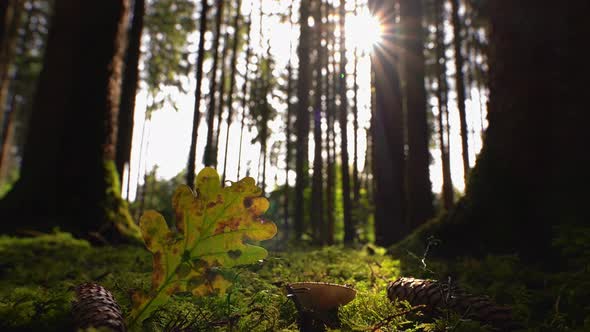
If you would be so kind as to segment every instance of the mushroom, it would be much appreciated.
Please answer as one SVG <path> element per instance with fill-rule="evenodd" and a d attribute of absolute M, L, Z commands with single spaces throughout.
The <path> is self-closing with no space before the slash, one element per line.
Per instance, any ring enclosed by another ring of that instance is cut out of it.
<path fill-rule="evenodd" d="M 353 288 L 343 285 L 320 282 L 297 282 L 285 285 L 288 293 L 287 296 L 293 300 L 299 313 L 299 323 L 301 331 L 323 331 L 325 325 L 336 328 L 339 324 L 337 316 L 337 308 L 350 302 L 355 298 L 356 292 Z"/>

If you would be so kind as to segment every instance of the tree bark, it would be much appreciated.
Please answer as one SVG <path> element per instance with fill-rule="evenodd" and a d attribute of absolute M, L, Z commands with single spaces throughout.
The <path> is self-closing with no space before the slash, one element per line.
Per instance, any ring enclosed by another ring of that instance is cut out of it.
<path fill-rule="evenodd" d="M 372 68 L 374 75 L 375 97 L 375 105 L 371 121 L 371 126 L 373 141 L 374 156 L 373 168 L 375 184 L 375 243 L 382 246 L 388 246 L 400 240 L 407 233 L 406 218 L 406 209 L 404 143 L 404 128 L 402 102 L 402 94 L 398 69 L 399 59 L 395 49 L 398 41 L 395 37 L 396 17 L 393 3 L 382 0 L 372 0 L 371 5 L 373 14 L 382 19 L 384 28 L 382 45 L 375 48 L 372 60 Z"/>
<path fill-rule="evenodd" d="M 455 87 L 457 95 L 457 102 L 459 113 L 462 151 L 462 157 L 465 181 L 467 182 L 467 180 L 470 168 L 468 142 L 468 132 L 466 119 L 465 92 L 464 74 L 463 72 L 464 60 L 462 52 L 462 32 L 461 21 L 459 15 L 459 0 L 451 0 L 451 16 L 454 36 L 453 43 L 455 58 L 455 67 L 456 71 L 455 76 Z"/>
<path fill-rule="evenodd" d="M 196 79 L 195 98 L 193 114 L 193 123 L 187 168 L 186 183 L 191 189 L 194 189 L 195 181 L 196 147 L 198 135 L 198 129 L 200 122 L 200 117 L 201 89 L 202 83 L 205 41 L 204 36 L 207 29 L 207 12 L 209 8 L 207 0 L 201 0 L 201 8 L 199 38 L 199 46 L 197 54 L 196 73 Z"/>
<path fill-rule="evenodd" d="M 293 112 L 293 106 L 292 101 L 293 89 L 292 85 L 293 81 L 292 54 L 292 41 L 290 38 L 289 47 L 289 55 L 287 67 L 287 111 L 285 124 L 286 130 L 286 154 L 285 159 L 286 163 L 285 172 L 285 188 L 283 205 L 285 230 L 284 231 L 284 238 L 289 240 L 289 233 L 290 229 L 289 220 L 290 210 L 289 212 L 290 200 L 290 186 L 289 181 L 290 163 L 292 159 L 291 126 L 291 120 Z M 293 17 L 293 4 L 290 2 L 289 9 L 289 19 L 290 29 L 293 29 L 292 15 Z"/>
<path fill-rule="evenodd" d="M 416 228 L 434 215 L 433 201 L 429 171 L 430 156 L 429 151 L 429 136 L 427 118 L 425 85 L 424 80 L 425 73 L 424 69 L 423 38 L 422 18 L 423 14 L 421 1 L 407 0 L 400 0 L 400 22 L 402 33 L 404 51 L 402 55 L 402 78 L 404 82 L 404 91 L 407 125 L 407 144 L 408 148 L 407 163 L 407 194 L 408 206 L 407 217 L 410 230 Z"/>
<path fill-rule="evenodd" d="M 436 95 L 438 102 L 438 113 L 437 118 L 439 134 L 439 142 L 441 157 L 443 181 L 442 190 L 442 199 L 444 208 L 448 211 L 453 206 L 454 198 L 454 194 L 450 168 L 449 146 L 450 142 L 446 133 L 445 120 L 448 125 L 448 91 L 446 71 L 445 41 L 444 24 L 444 1 L 437 0 L 435 4 L 436 46 L 436 60 L 435 64 L 436 68 L 436 74 L 438 85 Z"/>
<path fill-rule="evenodd" d="M 239 26 L 238 28 L 239 20 L 240 16 L 241 0 L 237 0 L 237 8 L 236 13 L 234 17 L 233 28 L 235 32 L 232 47 L 232 54 L 230 62 L 230 66 L 231 70 L 230 75 L 230 88 L 228 94 L 228 100 L 227 105 L 228 111 L 227 128 L 225 140 L 224 159 L 224 163 L 222 177 L 222 183 L 225 183 L 226 178 L 227 160 L 229 141 L 230 135 L 229 135 L 232 122 L 233 112 L 233 96 L 235 83 L 236 69 L 237 56 L 239 36 L 238 37 Z M 249 31 L 246 32 L 249 34 Z"/>
<path fill-rule="evenodd" d="M 24 0 L 3 0 L 0 6 L 0 115 L 4 113 L 4 108 L 6 104 L 10 82 L 10 68 L 14 58 L 16 45 L 18 34 L 18 29 L 20 25 L 24 3 Z M 4 127 L 4 123 L 2 121 L 2 116 L 0 116 L 0 129 Z"/>
<path fill-rule="evenodd" d="M 308 180 L 308 150 L 309 128 L 309 96 L 311 77 L 311 72 L 309 55 L 310 49 L 310 37 L 311 33 L 310 28 L 307 23 L 310 15 L 310 0 L 302 0 L 300 7 L 300 20 L 299 18 L 300 32 L 299 45 L 297 50 L 299 62 L 297 90 L 297 97 L 298 101 L 297 110 L 296 133 L 297 145 L 300 149 L 296 155 L 296 185 L 295 190 L 296 194 L 295 201 L 295 219 L 294 223 L 295 239 L 300 239 L 303 233 L 304 223 L 304 190 L 307 185 Z"/>
<path fill-rule="evenodd" d="M 244 83 L 242 87 L 242 93 L 241 104 L 242 112 L 240 130 L 239 148 L 238 157 L 237 177 L 240 178 L 241 174 L 242 149 L 243 141 L 243 135 L 245 124 L 247 104 L 247 95 L 249 79 L 249 63 L 251 50 L 250 43 L 250 35 L 251 23 L 252 19 L 250 15 L 247 25 L 246 53 L 245 57 L 246 65 L 245 63 Z"/>
<path fill-rule="evenodd" d="M 355 46 L 354 53 L 353 86 L 353 129 L 354 133 L 353 135 L 354 139 L 353 150 L 353 170 L 352 174 L 353 192 L 353 206 L 358 209 L 360 202 L 360 184 L 358 168 L 358 133 L 359 129 L 358 120 L 358 48 Z M 358 15 L 358 3 L 359 2 L 355 1 L 355 15 Z M 355 224 L 361 221 L 359 220 L 355 220 Z"/>
<path fill-rule="evenodd" d="M 565 260 L 551 243 L 560 227 L 586 224 L 590 217 L 588 210 L 583 208 L 587 203 L 587 188 L 590 181 L 587 169 L 586 145 L 587 89 L 585 83 L 590 72 L 590 67 L 583 52 L 579 51 L 578 45 L 590 32 L 585 16 L 590 9 L 590 3 L 586 1 L 561 2 L 524 0 L 517 3 L 507 0 L 489 2 L 491 27 L 490 36 L 489 71 L 490 93 L 488 119 L 489 123 L 483 148 L 471 173 L 465 196 L 442 222 L 433 223 L 421 230 L 414 239 L 421 239 L 420 247 L 430 235 L 450 240 L 433 252 L 441 256 L 454 257 L 461 255 L 517 254 L 525 261 L 540 263 L 554 270 Z"/>
<path fill-rule="evenodd" d="M 223 113 L 225 104 L 226 90 L 226 86 L 227 54 L 229 50 L 229 40 L 230 36 L 228 30 L 228 25 L 227 20 L 224 24 L 225 28 L 223 49 L 221 57 L 221 73 L 219 91 L 219 100 L 217 112 L 217 127 L 215 131 L 215 136 L 213 145 L 214 153 L 214 162 L 213 166 L 217 167 L 218 163 L 219 145 L 219 139 L 221 131 L 223 119 Z M 227 17 L 229 17 L 231 13 L 231 7 L 228 7 Z M 239 9 L 238 12 L 239 15 Z M 229 132 L 229 126 L 228 129 Z"/>
<path fill-rule="evenodd" d="M 322 80 L 323 55 L 321 41 L 323 32 L 321 10 L 322 7 L 321 0 L 316 0 L 314 11 L 314 19 L 316 23 L 315 42 L 315 81 L 313 115 L 314 158 L 313 167 L 312 190 L 310 218 L 312 226 L 314 240 L 318 243 L 323 242 L 323 171 L 322 148 L 322 131 L 321 127 L 322 111 L 322 97 L 323 93 Z"/>
<path fill-rule="evenodd" d="M 208 127 L 206 143 L 204 154 L 204 162 L 205 166 L 213 166 L 216 162 L 216 150 L 214 146 L 214 124 L 216 104 L 216 100 L 215 95 L 217 87 L 217 73 L 219 58 L 218 54 L 219 46 L 219 42 L 221 35 L 221 25 L 223 14 L 224 0 L 217 0 L 216 3 L 215 30 L 215 35 L 212 46 L 213 54 L 213 63 L 211 71 L 209 94 L 209 104 L 207 118 L 207 127 Z"/>
<path fill-rule="evenodd" d="M 336 106 L 335 102 L 337 91 L 337 78 L 335 56 L 335 37 L 333 32 L 335 29 L 335 22 L 329 19 L 328 32 L 328 42 L 330 50 L 328 54 L 329 67 L 328 70 L 328 77 L 326 89 L 327 97 L 327 139 L 327 151 L 326 190 L 326 201 L 327 199 L 326 210 L 327 216 L 326 218 L 325 243 L 329 245 L 334 244 L 335 212 L 335 193 L 336 181 L 335 177 L 336 173 L 335 158 L 335 133 L 334 128 L 336 112 Z M 328 8 L 328 17 L 335 17 L 335 10 L 333 4 L 327 4 Z"/>
<path fill-rule="evenodd" d="M 339 120 L 341 135 L 341 171 L 342 181 L 344 236 L 344 243 L 349 244 L 353 242 L 355 237 L 355 227 L 353 223 L 351 212 L 352 204 L 350 194 L 350 174 L 349 165 L 347 128 L 348 120 L 347 84 L 346 79 L 347 75 L 346 70 L 347 58 L 346 60 L 345 17 L 346 13 L 345 6 L 345 0 L 340 0 L 339 14 L 340 34 L 340 78 L 339 87 L 340 107 Z"/>
<path fill-rule="evenodd" d="M 118 118 L 117 143 L 116 156 L 116 165 L 120 182 L 122 184 L 125 165 L 129 165 L 131 152 L 134 123 L 133 123 L 135 107 L 135 101 L 139 79 L 139 70 L 138 66 L 141 53 L 141 39 L 143 27 L 145 8 L 145 0 L 135 0 L 134 2 L 132 23 L 129 35 L 125 62 L 121 96 L 121 103 Z"/>
<path fill-rule="evenodd" d="M 108 0 L 97 2 L 82 2 L 67 0 L 57 0 L 55 4 L 55 15 L 49 35 L 45 60 L 34 104 L 28 137 L 25 147 L 20 178 L 13 189 L 0 203 L 0 210 L 6 221 L 19 219 L 18 223 L 3 223 L 2 228 L 14 231 L 19 228 L 35 228 L 41 230 L 51 230 L 54 226 L 81 236 L 89 237 L 90 232 L 99 232 L 104 239 L 121 239 L 121 235 L 139 237 L 139 230 L 132 221 L 126 206 L 119 195 L 115 163 L 116 126 L 120 97 L 120 85 L 128 1 Z M 39 188 L 43 188 L 43 195 L 39 195 Z"/>

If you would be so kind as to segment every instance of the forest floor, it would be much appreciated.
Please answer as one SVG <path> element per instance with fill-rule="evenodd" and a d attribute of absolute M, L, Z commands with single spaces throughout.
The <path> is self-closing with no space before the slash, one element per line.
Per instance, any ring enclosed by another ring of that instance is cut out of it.
<path fill-rule="evenodd" d="M 574 321 L 572 317 L 584 317 L 586 300 L 567 293 L 577 281 L 568 276 L 570 284 L 556 288 L 560 293 L 547 286 L 538 292 L 531 288 L 532 279 L 552 283 L 552 276 L 535 274 L 532 270 L 521 269 L 515 257 L 489 257 L 483 260 L 465 259 L 451 265 L 443 262 L 430 262 L 420 253 L 411 253 L 403 260 L 394 259 L 385 253 L 385 249 L 368 246 L 354 248 L 332 247 L 319 248 L 292 248 L 280 251 L 271 251 L 267 259 L 257 264 L 236 268 L 234 282 L 228 293 L 222 296 L 200 297 L 180 294 L 144 323 L 144 331 L 161 331 L 176 325 L 190 326 L 192 331 L 297 331 L 297 311 L 292 301 L 286 297 L 285 285 L 296 281 L 317 281 L 344 284 L 355 287 L 357 294 L 353 301 L 339 309 L 340 330 L 373 331 L 489 331 L 477 323 L 451 315 L 443 319 L 427 321 L 406 302 L 392 303 L 386 297 L 386 285 L 400 276 L 449 278 L 453 275 L 471 291 L 488 295 L 498 302 L 512 306 L 515 316 L 534 331 L 574 331 L 565 326 Z M 152 259 L 150 253 L 140 246 L 111 246 L 93 247 L 86 241 L 75 239 L 65 232 L 21 239 L 0 236 L 0 331 L 72 331 L 71 305 L 74 298 L 73 288 L 82 282 L 95 281 L 112 291 L 125 314 L 130 311 L 130 294 L 135 290 L 147 290 L 150 284 Z M 588 330 L 590 319 L 586 318 L 586 322 L 577 322 L 580 331 Z M 573 304 L 583 313 L 566 313 Z"/>

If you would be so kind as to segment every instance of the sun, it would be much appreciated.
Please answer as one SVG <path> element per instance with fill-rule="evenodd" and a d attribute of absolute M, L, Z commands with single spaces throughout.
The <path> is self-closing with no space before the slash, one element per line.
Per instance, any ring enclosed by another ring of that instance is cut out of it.
<path fill-rule="evenodd" d="M 372 52 L 374 46 L 378 45 L 382 40 L 382 36 L 383 28 L 377 17 L 373 16 L 368 10 L 365 9 L 356 14 L 353 14 L 346 19 L 346 36 L 348 41 L 350 41 L 350 45 L 353 49 L 357 49 L 362 52 L 368 53 Z"/>

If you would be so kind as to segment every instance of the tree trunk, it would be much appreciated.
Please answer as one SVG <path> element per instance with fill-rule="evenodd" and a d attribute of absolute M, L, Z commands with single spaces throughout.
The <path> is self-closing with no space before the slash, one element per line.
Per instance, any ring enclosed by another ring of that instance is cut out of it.
<path fill-rule="evenodd" d="M 444 23 L 444 1 L 437 0 L 435 4 L 436 47 L 436 56 L 435 67 L 438 85 L 436 95 L 438 102 L 438 114 L 437 118 L 439 133 L 439 144 L 441 153 L 442 173 L 443 177 L 442 194 L 443 207 L 448 211 L 453 206 L 454 198 L 454 194 L 450 168 L 450 164 L 449 147 L 450 141 L 445 139 L 449 136 L 446 133 L 445 120 L 448 124 L 448 92 L 446 70 L 445 42 Z"/>
<path fill-rule="evenodd" d="M 472 171 L 465 195 L 445 220 L 430 225 L 414 237 L 424 240 L 431 235 L 450 240 L 445 246 L 439 246 L 435 253 L 449 257 L 468 254 L 478 256 L 493 254 L 517 254 L 525 261 L 539 262 L 553 269 L 563 260 L 551 242 L 560 227 L 571 225 L 587 225 L 590 216 L 586 208 L 589 177 L 587 170 L 587 154 L 580 152 L 587 150 L 587 111 L 586 82 L 590 69 L 584 53 L 579 51 L 578 43 L 590 34 L 585 14 L 590 11 L 590 3 L 586 1 L 562 2 L 525 0 L 517 2 L 501 0 L 490 2 L 491 23 L 489 65 L 490 96 L 488 117 L 489 123 L 483 148 Z"/>
<path fill-rule="evenodd" d="M 222 183 L 225 183 L 226 177 L 227 162 L 228 148 L 230 128 L 232 123 L 233 111 L 233 96 L 235 83 L 236 69 L 237 55 L 239 38 L 238 33 L 239 29 L 238 25 L 240 16 L 241 0 L 237 0 L 236 8 L 236 13 L 234 17 L 233 28 L 235 32 L 232 47 L 232 54 L 230 62 L 230 66 L 231 70 L 230 75 L 230 88 L 228 94 L 228 100 L 227 105 L 228 111 L 227 128 L 225 140 L 224 159 L 224 163 L 222 177 Z M 249 34 L 249 31 L 246 32 Z"/>
<path fill-rule="evenodd" d="M 371 122 L 373 145 L 375 192 L 374 198 L 375 208 L 375 243 L 382 246 L 388 246 L 400 240 L 407 233 L 406 218 L 406 211 L 404 143 L 404 128 L 402 104 L 402 95 L 398 70 L 398 58 L 395 52 L 399 40 L 395 37 L 396 17 L 393 3 L 382 0 L 373 0 L 372 5 L 372 11 L 376 16 L 388 19 L 382 23 L 384 27 L 382 46 L 375 48 L 372 60 L 372 67 L 374 75 L 375 97 L 375 106 Z"/>
<path fill-rule="evenodd" d="M 11 155 L 11 150 L 13 143 L 14 132 L 15 124 L 15 117 L 17 105 L 17 99 L 15 95 L 12 95 L 10 109 L 5 112 L 3 126 L 0 131 L 0 185 L 4 184 L 5 179 L 7 179 L 9 174 L 9 162 Z"/>
<path fill-rule="evenodd" d="M 296 133 L 297 145 L 300 149 L 296 155 L 296 174 L 295 221 L 294 226 L 296 239 L 300 239 L 303 233 L 304 221 L 304 190 L 307 185 L 308 171 L 308 149 L 309 127 L 309 96 L 311 77 L 311 72 L 309 55 L 310 51 L 310 37 L 311 33 L 310 28 L 307 23 L 310 15 L 310 0 L 302 0 L 300 7 L 300 20 L 299 18 L 300 32 L 299 45 L 297 50 L 299 62 L 297 89 L 297 97 L 298 101 L 297 110 Z"/>
<path fill-rule="evenodd" d="M 207 119 L 207 129 L 208 127 L 206 144 L 204 154 L 204 162 L 205 166 L 213 166 L 216 162 L 216 150 L 214 146 L 214 124 L 216 104 L 216 100 L 215 95 L 217 87 L 217 73 L 219 58 L 218 54 L 219 46 L 219 42 L 221 35 L 221 25 L 223 14 L 223 8 L 224 0 L 217 0 L 216 3 L 215 30 L 215 35 L 212 46 L 213 54 L 213 64 L 211 69 L 211 73 L 209 93 L 209 103 Z"/>
<path fill-rule="evenodd" d="M 345 9 L 345 0 L 340 0 L 339 14 L 340 34 L 340 78 L 339 87 L 340 107 L 339 120 L 341 136 L 341 163 L 342 185 L 344 224 L 344 243 L 349 244 L 353 242 L 355 237 L 355 227 L 354 227 L 351 213 L 350 180 L 347 131 L 348 101 L 347 103 L 346 65 L 347 61 L 346 56 L 345 21 L 346 10 Z"/>
<path fill-rule="evenodd" d="M 310 217 L 312 227 L 314 240 L 320 244 L 323 240 L 323 171 L 322 148 L 322 132 L 321 128 L 322 110 L 322 96 L 323 92 L 322 81 L 322 71 L 323 55 L 321 49 L 322 29 L 321 0 L 316 0 L 315 6 L 314 19 L 316 23 L 315 40 L 315 75 L 314 106 L 313 105 L 314 153 L 311 206 Z"/>
<path fill-rule="evenodd" d="M 358 133 L 359 129 L 358 120 L 358 54 L 358 48 L 355 47 L 354 52 L 353 87 L 353 110 L 352 108 L 353 116 L 353 137 L 354 141 L 353 148 L 353 172 L 352 176 L 353 190 L 353 206 L 358 209 L 360 201 L 360 184 L 358 168 Z M 358 2 L 355 0 L 355 15 L 358 15 Z M 355 220 L 355 223 L 361 222 L 359 220 Z"/>
<path fill-rule="evenodd" d="M 219 145 L 219 138 L 221 132 L 226 93 L 226 86 L 227 54 L 230 48 L 229 44 L 229 40 L 230 36 L 228 30 L 228 25 L 227 20 L 224 24 L 225 28 L 223 49 L 221 57 L 221 73 L 219 91 L 219 100 L 217 114 L 217 127 L 215 131 L 215 137 L 213 145 L 214 151 L 214 167 L 217 167 L 218 163 Z M 227 17 L 231 16 L 231 7 L 232 6 L 228 7 Z M 237 39 L 235 36 L 238 34 L 236 32 L 233 39 Z M 239 8 L 238 10 L 238 16 L 239 14 Z M 229 132 L 229 126 L 228 129 Z"/>
<path fill-rule="evenodd" d="M 455 58 L 455 67 L 456 71 L 455 78 L 455 87 L 457 95 L 457 101 L 459 113 L 462 150 L 462 156 L 465 181 L 467 182 L 468 175 L 470 167 L 469 158 L 467 122 L 466 123 L 465 88 L 463 68 L 464 61 L 462 51 L 462 34 L 461 22 L 459 16 L 459 0 L 451 0 L 451 16 L 454 36 L 453 43 Z"/>
<path fill-rule="evenodd" d="M 293 111 L 292 98 L 293 87 L 292 86 L 293 79 L 292 56 L 292 41 L 290 38 L 289 45 L 289 55 L 287 67 L 287 89 L 286 93 L 287 97 L 287 111 L 285 124 L 286 130 L 286 154 L 285 158 L 286 162 L 285 173 L 285 188 L 283 205 L 284 213 L 284 238 L 288 240 L 289 238 L 289 217 L 290 213 L 289 211 L 290 199 L 289 194 L 290 188 L 289 181 L 290 163 L 292 159 L 291 127 L 291 120 Z M 290 29 L 293 29 L 292 15 L 293 17 L 293 4 L 290 2 L 289 9 L 289 19 Z"/>
<path fill-rule="evenodd" d="M 207 0 L 201 0 L 201 8 L 199 38 L 199 46 L 197 55 L 196 72 L 196 80 L 195 97 L 193 117 L 193 123 L 187 168 L 186 183 L 191 189 L 194 189 L 195 181 L 196 147 L 198 135 L 198 129 L 200 122 L 200 115 L 201 91 L 203 70 L 204 54 L 204 47 L 205 41 L 204 36 L 207 29 L 207 12 L 209 8 Z"/>
<path fill-rule="evenodd" d="M 327 214 L 325 236 L 324 242 L 329 245 L 333 244 L 334 240 L 335 216 L 335 188 L 336 184 L 335 175 L 336 170 L 335 161 L 335 133 L 334 129 L 336 109 L 335 99 L 337 91 L 336 84 L 337 83 L 335 66 L 336 66 L 334 54 L 335 50 L 335 37 L 333 32 L 335 27 L 334 21 L 328 21 L 328 40 L 331 50 L 328 54 L 328 60 L 330 64 L 328 70 L 326 91 L 327 95 L 327 133 L 327 157 L 326 184 L 326 201 L 327 199 L 326 210 Z M 335 17 L 334 12 L 334 6 L 328 2 L 328 17 Z"/>
<path fill-rule="evenodd" d="M 1 227 L 13 231 L 21 227 L 51 230 L 54 226 L 81 236 L 89 237 L 90 232 L 99 232 L 103 238 L 120 239 L 120 235 L 139 237 L 139 230 L 132 221 L 126 206 L 119 195 L 115 163 L 116 126 L 119 103 L 121 74 L 128 1 L 107 0 L 98 2 L 82 2 L 67 0 L 57 0 L 55 4 L 55 15 L 49 35 L 46 54 L 33 109 L 28 138 L 25 146 L 20 178 L 13 189 L 0 203 L 0 210 L 4 220 L 19 220 L 18 224 L 5 222 Z M 43 188 L 43 195 L 39 195 L 39 188 Z"/>
<path fill-rule="evenodd" d="M 6 104 L 10 82 L 10 68 L 15 55 L 15 51 L 18 34 L 18 30 L 21 20 L 24 2 L 23 0 L 3 0 L 0 6 L 0 114 L 4 114 L 4 108 Z M 5 127 L 0 115 L 0 129 Z"/>
<path fill-rule="evenodd" d="M 245 58 L 246 64 L 245 63 L 244 83 L 242 87 L 242 93 L 241 104 L 242 112 L 240 130 L 239 148 L 238 157 L 237 177 L 240 179 L 241 173 L 242 151 L 243 139 L 243 134 L 245 125 L 247 102 L 247 95 L 249 79 L 248 80 L 249 72 L 249 63 L 251 50 L 250 43 L 250 35 L 251 23 L 252 19 L 250 15 L 247 25 L 247 31 L 246 48 L 247 46 Z"/>
<path fill-rule="evenodd" d="M 131 151 L 134 124 L 133 123 L 135 107 L 135 101 L 139 79 L 139 60 L 141 52 L 141 39 L 143 27 L 145 8 L 145 0 L 134 0 L 132 25 L 129 34 L 124 70 L 121 97 L 121 104 L 118 117 L 117 144 L 116 155 L 116 164 L 120 182 L 122 184 L 125 165 L 129 166 Z"/>
<path fill-rule="evenodd" d="M 404 80 L 404 91 L 407 125 L 407 144 L 408 148 L 407 167 L 407 191 L 408 209 L 407 214 L 409 230 L 414 229 L 434 215 L 433 201 L 429 171 L 430 156 L 429 151 L 429 136 L 427 119 L 426 98 L 424 79 L 425 74 L 424 67 L 422 13 L 422 1 L 406 0 L 400 0 L 400 23 L 403 35 L 402 79 Z"/>

